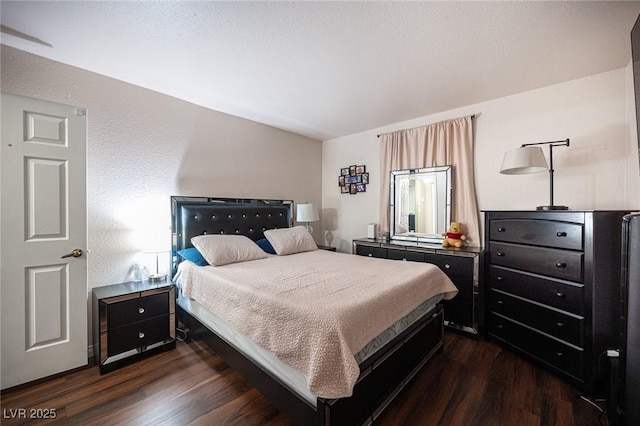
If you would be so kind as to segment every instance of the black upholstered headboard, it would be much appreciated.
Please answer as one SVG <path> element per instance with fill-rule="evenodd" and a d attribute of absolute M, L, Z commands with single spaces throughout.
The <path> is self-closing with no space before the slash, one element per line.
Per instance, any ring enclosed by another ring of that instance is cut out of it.
<path fill-rule="evenodd" d="M 198 235 L 209 234 L 233 234 L 244 235 L 255 241 L 264 237 L 264 231 L 270 229 L 291 227 L 293 223 L 292 210 L 293 202 L 288 200 L 244 199 L 204 197 L 191 197 L 171 196 L 172 222 L 172 274 L 175 274 L 177 266 L 181 260 L 177 254 L 178 250 L 191 247 L 191 238 Z"/>

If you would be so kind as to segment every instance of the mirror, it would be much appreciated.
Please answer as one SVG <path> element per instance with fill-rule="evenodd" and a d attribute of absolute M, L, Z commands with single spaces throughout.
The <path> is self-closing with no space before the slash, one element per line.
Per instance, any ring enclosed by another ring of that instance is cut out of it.
<path fill-rule="evenodd" d="M 452 165 L 435 167 L 391 171 L 390 184 L 390 239 L 439 243 L 444 239 L 441 234 L 447 231 L 451 217 L 452 183 L 451 179 Z"/>

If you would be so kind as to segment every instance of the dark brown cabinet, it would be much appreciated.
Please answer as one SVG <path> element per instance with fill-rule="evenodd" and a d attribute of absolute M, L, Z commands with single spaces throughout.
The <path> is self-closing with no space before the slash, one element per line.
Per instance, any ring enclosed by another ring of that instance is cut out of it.
<path fill-rule="evenodd" d="M 353 243 L 353 253 L 358 255 L 404 261 L 410 261 L 431 263 L 436 265 L 449 276 L 460 292 L 451 300 L 443 301 L 444 307 L 444 318 L 446 326 L 475 335 L 479 334 L 482 323 L 481 273 L 482 263 L 480 259 L 481 251 L 479 247 L 445 248 L 432 244 L 402 242 L 397 244 L 371 239 L 355 239 Z"/>
<path fill-rule="evenodd" d="M 94 354 L 101 373 L 106 373 L 124 364 L 157 350 L 171 349 L 175 347 L 175 287 L 169 280 L 159 282 L 132 282 L 93 288 L 93 314 Z"/>
<path fill-rule="evenodd" d="M 591 394 L 603 394 L 606 378 L 600 360 L 607 349 L 615 347 L 618 333 L 621 239 L 622 211 L 486 211 L 485 216 L 486 326 L 487 338 L 498 342 L 546 366 Z"/>

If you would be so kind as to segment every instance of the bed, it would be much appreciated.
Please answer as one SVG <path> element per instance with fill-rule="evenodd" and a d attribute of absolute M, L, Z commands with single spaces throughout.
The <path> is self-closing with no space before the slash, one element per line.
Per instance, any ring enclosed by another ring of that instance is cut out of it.
<path fill-rule="evenodd" d="M 434 266 L 434 290 L 410 283 L 430 272 L 396 262 L 317 250 L 310 250 L 288 255 L 267 254 L 249 261 L 215 266 L 197 266 L 177 253 L 193 247 L 192 238 L 203 252 L 200 240 L 211 240 L 210 235 L 243 235 L 254 241 L 264 241 L 264 237 L 297 232 L 292 222 L 292 201 L 191 197 L 172 197 L 172 273 L 180 288 L 177 306 L 178 319 L 190 330 L 191 337 L 201 339 L 297 424 L 370 424 L 408 382 L 443 346 L 443 318 L 440 300 L 453 297 L 457 291 L 451 282 Z M 312 294 L 322 285 L 322 293 L 339 293 L 341 297 L 322 299 L 323 310 L 297 308 L 307 304 L 299 301 Z M 379 277 L 384 274 L 374 268 L 381 261 L 392 276 L 406 276 L 407 285 L 391 287 L 400 293 L 386 295 L 389 287 Z M 390 309 L 379 309 L 387 305 L 399 305 L 396 321 L 384 317 Z M 334 311 L 332 303 L 346 309 L 338 315 L 326 316 Z M 268 312 L 286 312 L 287 322 Z M 317 348 L 312 351 L 298 351 L 295 346 Z M 386 297 L 367 295 L 377 289 Z M 292 319 L 298 316 L 308 322 L 300 324 Z M 279 329 L 287 329 L 283 337 L 276 334 Z M 345 277 L 344 269 L 355 273 Z M 353 285 L 343 285 L 342 281 L 353 281 Z M 276 332 L 266 327 L 272 322 Z M 345 325 L 335 319 L 344 318 Z"/>

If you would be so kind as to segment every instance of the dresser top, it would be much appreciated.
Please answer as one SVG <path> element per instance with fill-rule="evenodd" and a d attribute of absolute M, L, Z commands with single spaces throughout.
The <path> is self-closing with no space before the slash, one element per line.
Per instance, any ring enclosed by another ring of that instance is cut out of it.
<path fill-rule="evenodd" d="M 411 249 L 429 252 L 443 252 L 477 254 L 483 251 L 482 247 L 478 246 L 468 246 L 464 245 L 460 248 L 452 247 L 442 247 L 442 245 L 434 243 L 427 243 L 411 241 L 395 240 L 386 240 L 370 238 L 361 238 L 352 240 L 355 243 L 376 247 L 384 247 L 398 249 Z"/>

